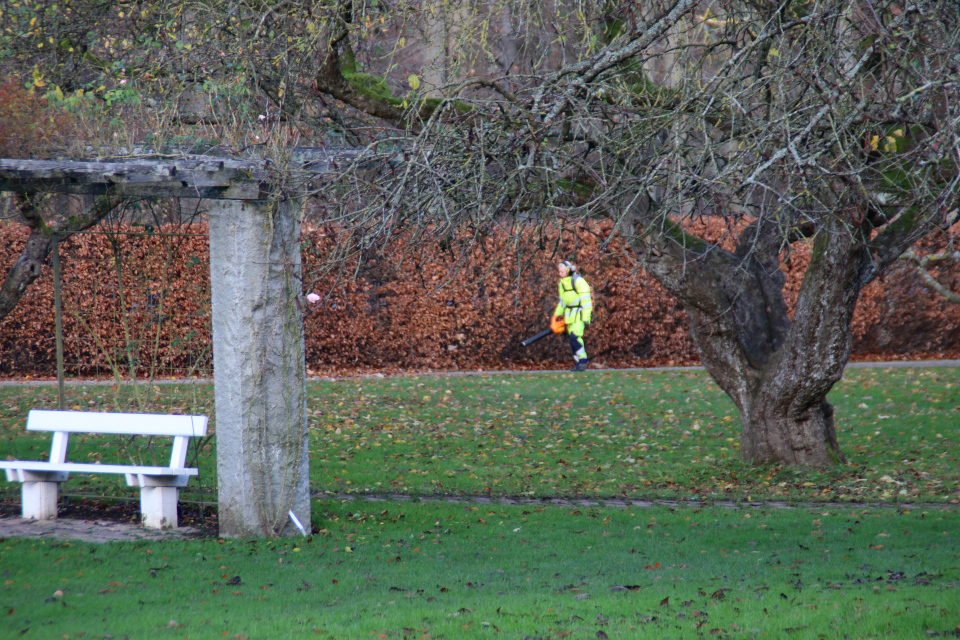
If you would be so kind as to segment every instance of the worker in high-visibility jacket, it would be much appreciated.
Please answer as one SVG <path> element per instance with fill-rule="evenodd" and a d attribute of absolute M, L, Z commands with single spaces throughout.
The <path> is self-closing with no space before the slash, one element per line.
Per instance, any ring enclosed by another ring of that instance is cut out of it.
<path fill-rule="evenodd" d="M 589 363 L 583 340 L 585 328 L 591 324 L 593 306 L 590 287 L 586 280 L 577 272 L 577 267 L 569 261 L 563 261 L 558 264 L 559 285 L 558 285 L 560 301 L 554 312 L 554 320 L 558 323 L 561 317 L 570 341 L 571 351 L 576 364 L 570 371 L 584 371 Z"/>

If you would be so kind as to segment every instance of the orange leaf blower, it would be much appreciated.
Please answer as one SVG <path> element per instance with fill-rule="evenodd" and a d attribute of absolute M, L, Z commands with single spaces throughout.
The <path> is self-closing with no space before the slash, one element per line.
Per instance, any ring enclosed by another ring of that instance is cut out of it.
<path fill-rule="evenodd" d="M 523 341 L 522 345 L 526 347 L 550 335 L 562 333 L 565 331 L 565 323 L 562 316 L 553 316 L 551 319 L 550 328 L 543 331 Z"/>

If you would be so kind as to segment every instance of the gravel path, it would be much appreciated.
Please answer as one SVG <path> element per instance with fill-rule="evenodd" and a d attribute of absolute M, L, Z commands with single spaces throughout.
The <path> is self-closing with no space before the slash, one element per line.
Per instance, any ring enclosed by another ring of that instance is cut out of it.
<path fill-rule="evenodd" d="M 50 520 L 28 520 L 20 518 L 0 518 L 0 538 L 16 537 L 29 538 L 40 538 L 58 540 L 77 540 L 98 543 L 125 541 L 130 542 L 140 540 L 174 540 L 199 537 L 199 530 L 189 527 L 182 527 L 176 530 L 164 531 L 149 529 L 137 525 L 101 520 L 60 519 Z"/>

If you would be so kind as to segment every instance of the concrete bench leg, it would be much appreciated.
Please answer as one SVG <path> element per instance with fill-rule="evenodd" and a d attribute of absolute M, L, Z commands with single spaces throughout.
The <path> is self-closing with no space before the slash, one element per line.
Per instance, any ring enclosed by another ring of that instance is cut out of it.
<path fill-rule="evenodd" d="M 141 512 L 143 520 L 143 525 L 150 528 L 163 529 L 178 528 L 177 506 L 178 502 L 178 487 L 160 486 L 156 487 L 144 486 L 141 490 Z"/>
<path fill-rule="evenodd" d="M 58 482 L 24 481 L 22 485 L 22 518 L 40 520 L 57 518 L 58 504 Z"/>

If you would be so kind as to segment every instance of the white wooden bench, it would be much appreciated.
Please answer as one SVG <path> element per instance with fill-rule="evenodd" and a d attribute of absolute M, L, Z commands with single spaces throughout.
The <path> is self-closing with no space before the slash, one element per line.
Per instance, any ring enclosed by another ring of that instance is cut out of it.
<path fill-rule="evenodd" d="M 58 484 L 67 480 L 70 473 L 105 474 L 124 474 L 128 485 L 140 487 L 143 524 L 148 527 L 163 529 L 178 527 L 177 510 L 178 488 L 186 485 L 190 476 L 198 475 L 197 468 L 185 468 L 190 437 L 201 437 L 206 435 L 208 416 L 188 415 L 137 414 L 30 410 L 26 430 L 54 432 L 48 461 L 0 461 L 0 468 L 5 469 L 8 482 L 22 482 L 22 512 L 25 519 L 51 519 L 57 517 Z M 169 466 L 139 466 L 133 465 L 66 462 L 70 433 L 86 433 L 174 437 Z"/>

